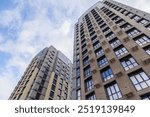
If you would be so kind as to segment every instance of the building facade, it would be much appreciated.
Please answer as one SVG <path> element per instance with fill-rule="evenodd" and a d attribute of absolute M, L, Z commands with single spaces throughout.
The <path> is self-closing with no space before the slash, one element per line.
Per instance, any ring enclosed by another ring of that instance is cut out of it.
<path fill-rule="evenodd" d="M 78 21 L 75 25 L 74 38 L 74 43 L 73 78 L 73 99 L 82 100 L 118 100 L 116 99 L 125 100 L 139 100 L 150 99 L 150 14 L 142 11 L 120 3 L 110 0 L 106 0 L 97 3 L 90 8 L 80 17 Z"/>
<path fill-rule="evenodd" d="M 71 99 L 71 89 L 72 69 L 72 64 L 70 60 L 63 54 L 52 46 L 48 47 L 44 49 L 35 56 L 30 64 L 26 70 L 20 81 L 18 83 L 14 90 L 9 98 L 11 100 L 67 100 Z"/>

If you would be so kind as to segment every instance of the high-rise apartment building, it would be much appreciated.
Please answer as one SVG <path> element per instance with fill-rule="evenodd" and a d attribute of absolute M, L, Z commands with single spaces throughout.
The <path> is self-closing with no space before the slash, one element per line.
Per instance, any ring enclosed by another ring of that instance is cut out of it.
<path fill-rule="evenodd" d="M 117 2 L 110 0 L 106 0 L 97 3 L 86 11 L 79 19 L 75 25 L 74 48 L 74 59 L 73 70 L 74 68 L 73 77 L 73 99 L 84 100 L 108 100 L 118 100 L 116 99 L 125 100 L 133 100 L 150 99 L 150 14 Z"/>
<path fill-rule="evenodd" d="M 72 64 L 70 60 L 63 54 L 52 46 L 48 47 L 44 49 L 35 56 L 30 64 L 26 70 L 20 81 L 18 83 L 14 90 L 9 99 L 14 100 L 60 100 L 66 100 L 71 99 L 71 89 L 72 69 Z"/>

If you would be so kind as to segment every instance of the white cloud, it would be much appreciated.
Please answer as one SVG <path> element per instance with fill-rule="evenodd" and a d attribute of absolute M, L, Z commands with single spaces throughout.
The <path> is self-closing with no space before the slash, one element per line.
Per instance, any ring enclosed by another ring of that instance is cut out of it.
<path fill-rule="evenodd" d="M 15 85 L 20 78 L 33 57 L 42 49 L 51 45 L 52 45 L 62 52 L 68 57 L 72 60 L 73 52 L 73 42 L 74 38 L 73 34 L 74 26 L 80 16 L 90 7 L 94 4 L 100 0 L 73 0 L 75 1 L 69 0 L 31 0 L 15 0 L 17 6 L 13 9 L 2 11 L 0 13 L 0 26 L 7 27 L 8 34 L 1 34 L 0 35 L 0 52 L 4 52 L 10 54 L 11 58 L 7 62 L 0 74 L 0 99 L 7 99 Z M 139 7 L 141 3 L 144 9 L 148 11 L 149 7 L 148 4 L 145 5 L 146 0 L 139 0 L 133 7 Z M 27 19 L 24 19 L 24 9 L 27 9 L 26 14 Z M 123 2 L 132 4 L 130 0 L 128 0 Z M 9 32 L 14 29 L 15 31 L 17 28 L 17 32 L 16 32 Z M 10 38 L 15 34 L 16 39 Z M 7 38 L 3 36 L 4 35 L 8 35 Z M 7 87 L 3 84 L 8 84 L 8 87 Z M 122 0 L 117 0 L 123 3 Z M 15 73 L 13 68 L 17 71 Z M 11 37 L 9 34 L 11 33 Z"/>

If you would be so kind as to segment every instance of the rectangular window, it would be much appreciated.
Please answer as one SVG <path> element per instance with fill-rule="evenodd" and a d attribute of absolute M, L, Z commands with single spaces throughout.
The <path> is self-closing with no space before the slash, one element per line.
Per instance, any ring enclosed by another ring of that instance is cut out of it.
<path fill-rule="evenodd" d="M 104 55 L 104 52 L 102 48 L 100 49 L 99 49 L 95 52 L 97 57 Z"/>
<path fill-rule="evenodd" d="M 54 92 L 52 90 L 50 93 L 50 97 L 54 98 L 52 97 L 54 97 Z"/>
<path fill-rule="evenodd" d="M 139 21 L 140 24 L 145 25 L 149 22 L 148 20 L 144 19 L 143 19 Z"/>
<path fill-rule="evenodd" d="M 85 66 L 89 64 L 89 58 L 87 57 L 83 59 L 83 65 Z"/>
<path fill-rule="evenodd" d="M 89 66 L 85 68 L 84 71 L 84 77 L 87 77 L 91 75 L 91 70 Z"/>
<path fill-rule="evenodd" d="M 141 46 L 150 42 L 150 38 L 146 37 L 148 36 L 142 35 L 138 37 L 135 39 L 135 41 L 136 43 Z"/>
<path fill-rule="evenodd" d="M 136 20 L 134 21 L 138 21 L 142 18 L 139 16 L 135 15 L 132 19 Z"/>
<path fill-rule="evenodd" d="M 129 23 L 125 23 L 125 24 L 121 26 L 121 30 L 122 29 L 125 31 L 131 27 L 132 27 Z"/>
<path fill-rule="evenodd" d="M 131 30 L 127 32 L 128 36 L 132 38 L 136 36 L 140 33 L 140 31 L 134 28 L 134 29 Z"/>
<path fill-rule="evenodd" d="M 99 58 L 98 63 L 99 67 L 102 67 L 108 64 L 108 61 L 104 55 L 103 57 Z"/>
<path fill-rule="evenodd" d="M 109 44 L 113 47 L 111 48 L 114 48 L 121 44 L 120 40 L 116 39 L 111 42 L 110 43 L 112 44 Z"/>
<path fill-rule="evenodd" d="M 124 24 L 126 22 L 123 20 L 118 20 L 120 21 L 116 22 L 118 26 L 120 26 Z"/>
<path fill-rule="evenodd" d="M 149 46 L 145 48 L 144 49 L 149 56 L 150 54 L 150 46 Z"/>
<path fill-rule="evenodd" d="M 53 86 L 51 88 L 54 92 L 56 87 L 55 86 L 55 85 L 51 85 Z"/>
<path fill-rule="evenodd" d="M 86 100 L 96 100 L 96 96 L 94 92 L 90 93 L 90 94 L 86 96 Z"/>
<path fill-rule="evenodd" d="M 139 91 L 148 87 L 150 87 L 150 79 L 146 73 L 142 70 L 140 71 L 138 71 L 134 73 L 131 75 L 129 75 L 130 79 L 134 85 L 137 91 Z"/>
<path fill-rule="evenodd" d="M 80 78 L 77 78 L 76 83 L 77 88 L 80 87 Z"/>
<path fill-rule="evenodd" d="M 126 72 L 127 70 L 128 72 L 128 70 L 133 68 L 137 66 L 138 66 L 138 65 L 134 58 L 130 56 L 127 57 L 122 59 L 121 62 L 122 65 Z"/>
<path fill-rule="evenodd" d="M 76 61 L 76 66 L 77 68 L 80 67 L 80 61 L 78 61 L 80 60 Z"/>
<path fill-rule="evenodd" d="M 111 35 L 107 35 L 107 40 L 109 41 L 116 37 L 114 33 L 109 34 Z"/>
<path fill-rule="evenodd" d="M 99 48 L 100 46 L 99 40 L 97 43 L 93 45 L 93 47 L 95 50 Z"/>
<path fill-rule="evenodd" d="M 114 76 L 111 68 L 109 67 L 107 67 L 107 68 L 101 71 L 101 75 L 104 81 L 106 81 L 112 78 L 114 77 L 112 76 Z"/>
<path fill-rule="evenodd" d="M 131 18 L 134 14 L 133 13 L 129 13 L 127 16 Z"/>
<path fill-rule="evenodd" d="M 119 57 L 129 52 L 127 50 L 124 46 L 121 46 L 117 48 L 116 47 L 115 52 L 116 56 Z"/>
<path fill-rule="evenodd" d="M 79 67 L 76 71 L 76 77 L 79 77 L 80 75 L 80 71 Z"/>
<path fill-rule="evenodd" d="M 150 93 L 149 93 L 142 95 L 141 98 L 143 100 L 150 100 Z"/>
<path fill-rule="evenodd" d="M 61 96 L 62 91 L 59 89 L 58 91 L 58 95 Z"/>
<path fill-rule="evenodd" d="M 117 83 L 114 82 L 114 83 L 107 86 L 106 87 L 107 94 L 109 99 L 112 100 L 116 100 L 122 98 L 122 95 L 120 90 L 117 84 Z"/>
<path fill-rule="evenodd" d="M 145 27 L 149 30 L 150 30 L 150 24 Z"/>
<path fill-rule="evenodd" d="M 85 82 L 85 90 L 88 91 L 89 91 L 94 88 L 93 83 L 93 81 L 91 77 L 89 80 L 88 78 Z"/>
<path fill-rule="evenodd" d="M 81 90 L 77 90 L 77 95 L 76 93 L 77 97 L 77 100 L 81 100 Z"/>

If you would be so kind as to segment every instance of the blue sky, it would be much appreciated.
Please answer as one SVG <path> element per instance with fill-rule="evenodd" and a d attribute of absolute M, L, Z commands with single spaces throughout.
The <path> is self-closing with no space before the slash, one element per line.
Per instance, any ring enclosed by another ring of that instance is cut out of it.
<path fill-rule="evenodd" d="M 19 79 L 20 79 L 31 60 L 35 55 L 37 53 L 42 49 L 51 45 L 54 45 L 58 49 L 62 51 L 66 56 L 72 59 L 73 51 L 73 33 L 74 25 L 77 21 L 81 14 L 94 4 L 100 0 L 0 0 L 0 99 L 7 99 L 14 88 Z M 150 12 L 149 6 L 150 2 L 149 0 L 116 0 L 128 5 L 133 6 L 140 9 L 145 11 Z"/>

